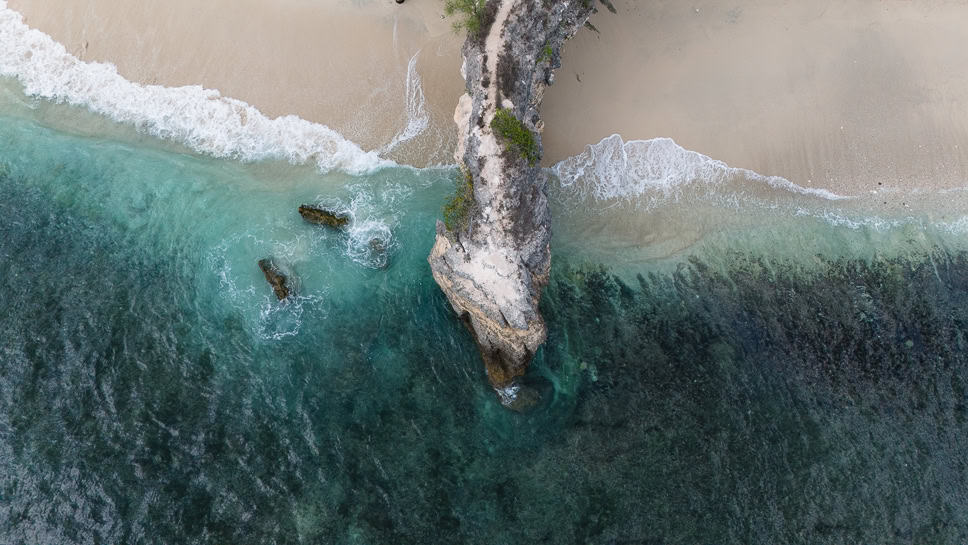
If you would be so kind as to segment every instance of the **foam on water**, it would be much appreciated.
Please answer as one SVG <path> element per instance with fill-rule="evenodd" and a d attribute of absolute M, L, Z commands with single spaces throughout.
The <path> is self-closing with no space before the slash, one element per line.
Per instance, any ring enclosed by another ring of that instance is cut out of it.
<path fill-rule="evenodd" d="M 782 177 L 761 175 L 749 170 L 730 167 L 725 163 L 681 147 L 670 138 L 624 141 L 620 135 L 614 134 L 586 148 L 584 152 L 557 163 L 552 169 L 559 179 L 561 186 L 582 199 L 592 198 L 604 202 L 625 201 L 657 204 L 656 198 L 663 200 L 676 197 L 682 188 L 691 184 L 703 184 L 707 186 L 720 186 L 738 177 L 765 184 L 775 189 L 831 201 L 848 198 L 824 189 L 802 187 Z"/>
<path fill-rule="evenodd" d="M 550 168 L 557 181 L 548 189 L 555 219 L 555 253 L 582 261 L 607 263 L 632 275 L 642 267 L 660 262 L 674 264 L 685 255 L 739 242 L 744 249 L 754 248 L 795 260 L 802 256 L 860 254 L 871 248 L 901 248 L 913 240 L 946 244 L 948 248 L 961 248 L 968 205 L 962 191 L 945 192 L 890 190 L 890 197 L 878 191 L 846 197 L 824 189 L 802 187 L 784 178 L 764 176 L 750 170 L 730 167 L 726 163 L 683 148 L 667 137 L 626 142 L 615 134 Z"/>
<path fill-rule="evenodd" d="M 411 58 L 408 63 L 406 85 L 406 102 L 407 126 L 382 148 L 381 153 L 390 152 L 400 144 L 414 138 L 426 130 L 429 124 L 429 116 L 426 111 L 425 100 L 420 77 L 416 69 L 416 64 L 420 51 L 416 52 Z M 396 41 L 396 24 L 394 30 L 394 41 Z"/>
<path fill-rule="evenodd" d="M 899 218 L 889 218 L 875 215 L 869 216 L 851 216 L 840 211 L 823 209 L 819 210 L 814 210 L 800 207 L 794 215 L 820 219 L 830 225 L 837 227 L 844 227 L 852 230 L 867 229 L 877 232 L 882 232 L 903 227 L 907 225 L 916 225 L 920 227 L 925 227 L 923 220 L 915 217 Z"/>
<path fill-rule="evenodd" d="M 302 327 L 304 313 L 310 309 L 317 317 L 326 315 L 324 304 L 329 291 L 326 285 L 306 285 L 301 281 L 296 268 L 307 261 L 307 257 L 312 251 L 313 242 L 297 235 L 285 240 L 264 232 L 249 232 L 234 235 L 223 240 L 212 248 L 206 258 L 208 269 L 217 279 L 217 283 L 222 301 L 250 320 L 253 332 L 262 340 L 277 340 L 297 335 Z M 265 291 L 251 262 L 252 256 L 272 256 L 276 265 L 287 276 L 291 292 L 289 297 L 281 302 Z"/>
<path fill-rule="evenodd" d="M 357 264 L 370 269 L 383 269 L 387 267 L 400 244 L 394 230 L 405 212 L 397 208 L 401 200 L 405 199 L 413 192 L 407 186 L 391 183 L 379 188 L 372 187 L 366 183 L 356 183 L 348 186 L 349 196 L 345 198 L 319 194 L 312 203 L 316 205 L 350 217 L 350 221 L 344 232 L 338 235 L 344 248 L 343 254 Z"/>
<path fill-rule="evenodd" d="M 394 164 L 372 151 L 367 152 L 328 127 L 292 115 L 270 119 L 253 106 L 201 86 L 167 87 L 134 83 L 123 78 L 112 64 L 83 62 L 46 34 L 28 27 L 19 13 L 8 8 L 5 0 L 0 0 L 0 75 L 15 78 L 20 81 L 28 95 L 81 106 L 152 135 L 181 142 L 195 151 L 217 157 L 229 157 L 249 161 L 281 159 L 298 164 L 316 164 L 321 171 L 341 170 L 357 175 Z"/>

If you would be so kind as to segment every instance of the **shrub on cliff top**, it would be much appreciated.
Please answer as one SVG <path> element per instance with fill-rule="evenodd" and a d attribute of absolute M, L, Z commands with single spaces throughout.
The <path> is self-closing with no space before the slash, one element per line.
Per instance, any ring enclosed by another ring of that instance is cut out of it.
<path fill-rule="evenodd" d="M 470 213 L 474 203 L 473 188 L 473 178 L 467 167 L 462 167 L 455 179 L 455 193 L 444 205 L 442 210 L 443 212 L 445 226 L 449 232 L 455 233 L 463 229 L 467 226 L 470 217 Z"/>
<path fill-rule="evenodd" d="M 540 159 L 537 143 L 533 134 L 509 109 L 503 108 L 497 110 L 490 126 L 498 135 L 505 139 L 506 145 L 506 150 L 516 152 L 532 166 Z"/>
<path fill-rule="evenodd" d="M 466 30 L 470 35 L 479 36 L 481 32 L 486 25 L 486 0 L 445 0 L 444 7 L 444 14 L 449 17 L 456 14 L 459 15 L 459 19 L 453 23 L 453 27 L 456 32 Z"/>

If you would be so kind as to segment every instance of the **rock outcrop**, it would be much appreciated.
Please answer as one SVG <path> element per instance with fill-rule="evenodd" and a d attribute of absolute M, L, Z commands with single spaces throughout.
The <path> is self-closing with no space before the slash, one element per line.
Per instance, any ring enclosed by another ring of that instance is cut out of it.
<path fill-rule="evenodd" d="M 271 258 L 265 258 L 258 261 L 258 264 L 264 275 L 266 280 L 272 288 L 274 293 L 279 300 L 284 300 L 289 296 L 290 290 L 287 284 L 287 277 L 280 269 Z"/>
<path fill-rule="evenodd" d="M 299 214 L 308 222 L 320 225 L 323 225 L 339 229 L 346 227 L 350 220 L 349 215 L 335 212 L 312 205 L 301 205 L 298 209 Z"/>
<path fill-rule="evenodd" d="M 547 339 L 546 326 L 538 308 L 541 293 L 549 278 L 551 229 L 545 176 L 537 164 L 541 151 L 539 107 L 546 86 L 553 82 L 553 70 L 560 65 L 560 46 L 584 24 L 592 10 L 591 0 L 488 0 L 481 30 L 464 41 L 462 73 L 466 82 L 466 93 L 461 97 L 454 116 L 460 135 L 455 157 L 473 190 L 473 201 L 459 225 L 446 226 L 438 220 L 435 244 L 428 259 L 434 278 L 476 339 L 490 381 L 506 406 L 520 407 L 523 393 L 514 380 L 523 374 L 539 346 Z"/>

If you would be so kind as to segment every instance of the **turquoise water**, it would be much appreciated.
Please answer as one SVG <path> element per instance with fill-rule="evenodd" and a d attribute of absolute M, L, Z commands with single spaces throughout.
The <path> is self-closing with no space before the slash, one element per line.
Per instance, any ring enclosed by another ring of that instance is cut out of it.
<path fill-rule="evenodd" d="M 526 380 L 543 394 L 540 406 L 525 415 L 506 411 L 488 388 L 472 341 L 433 282 L 426 261 L 441 203 L 451 188 L 452 169 L 387 168 L 359 177 L 276 163 L 246 164 L 200 157 L 63 106 L 25 106 L 14 100 L 0 115 L 0 269 L 4 311 L 0 319 L 0 534 L 2 543 L 958 543 L 968 540 L 968 425 L 965 344 L 968 325 L 968 258 L 954 217 L 932 215 L 927 196 L 915 211 L 891 219 L 866 203 L 832 203 L 735 184 L 729 190 L 700 187 L 649 201 L 592 203 L 554 189 L 556 228 L 554 273 L 542 304 L 551 335 Z M 304 224 L 295 208 L 308 201 L 343 208 L 354 216 L 348 235 Z M 270 255 L 297 280 L 295 299 L 280 304 L 263 278 L 256 261 Z M 77 118 L 55 124 L 48 108 Z M 373 237 L 385 243 L 386 253 L 370 249 Z"/>

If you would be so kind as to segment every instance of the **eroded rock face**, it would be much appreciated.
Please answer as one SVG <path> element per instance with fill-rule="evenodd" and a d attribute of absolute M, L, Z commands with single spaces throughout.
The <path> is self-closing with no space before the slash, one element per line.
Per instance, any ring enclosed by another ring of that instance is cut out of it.
<path fill-rule="evenodd" d="M 340 229 L 344 228 L 349 223 L 350 219 L 347 214 L 341 214 L 312 205 L 301 205 L 298 210 L 303 219 L 308 222 Z"/>
<path fill-rule="evenodd" d="M 289 296 L 290 290 L 287 284 L 287 278 L 271 258 L 265 258 L 258 261 L 258 264 L 264 275 L 266 280 L 272 288 L 274 293 L 279 300 L 283 300 Z"/>
<path fill-rule="evenodd" d="M 506 108 L 533 137 L 538 157 L 541 153 L 539 107 L 545 87 L 553 82 L 553 69 L 560 66 L 560 49 L 564 41 L 582 26 L 593 8 L 581 0 L 489 0 L 487 12 L 491 17 L 482 36 L 468 38 L 463 47 L 462 73 L 466 81 L 466 94 L 461 97 L 454 116 L 460 135 L 455 158 L 472 178 L 474 202 L 467 223 L 451 232 L 438 220 L 435 244 L 428 259 L 434 277 L 452 305 L 474 334 L 490 381 L 506 406 L 514 407 L 522 390 L 514 381 L 525 372 L 539 346 L 546 340 L 546 326 L 537 306 L 550 274 L 550 214 L 546 194 L 546 179 L 534 159 L 521 152 L 520 147 L 490 128 L 497 110 Z"/>

